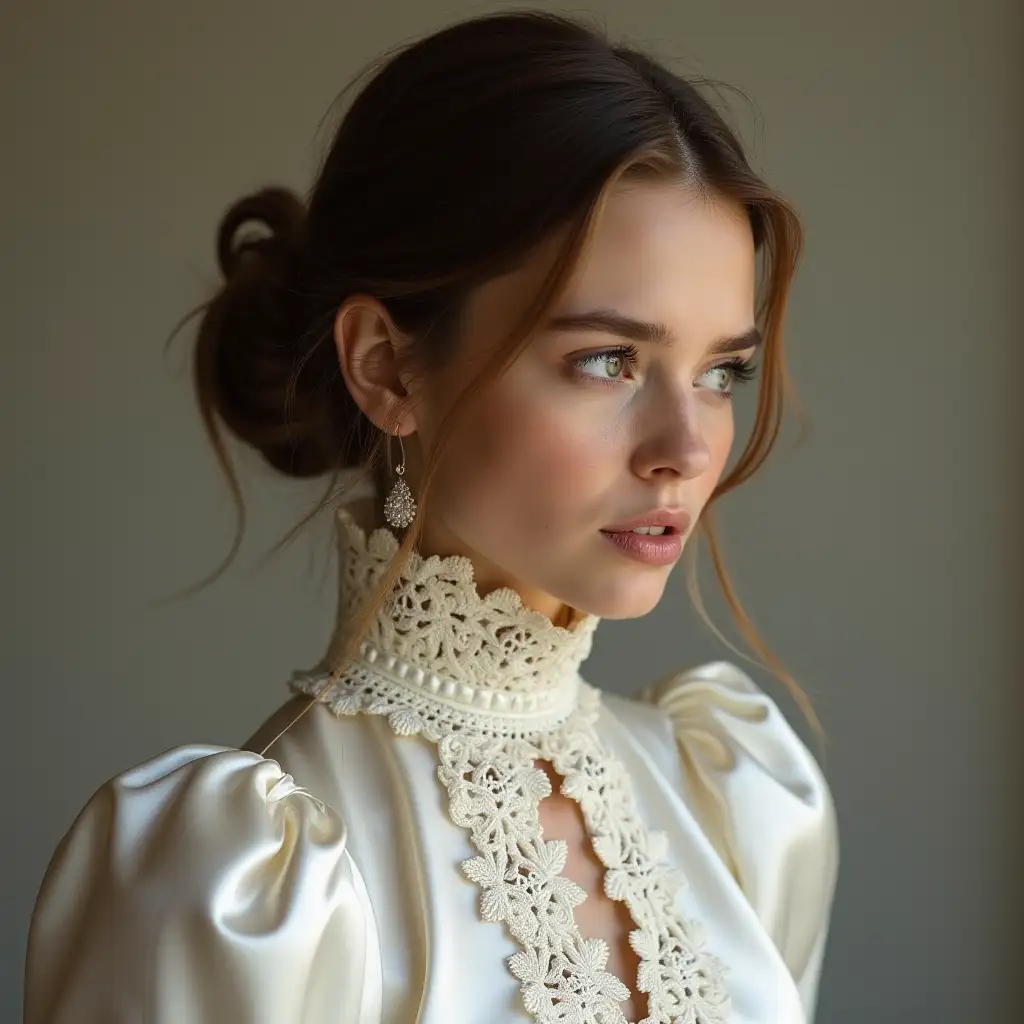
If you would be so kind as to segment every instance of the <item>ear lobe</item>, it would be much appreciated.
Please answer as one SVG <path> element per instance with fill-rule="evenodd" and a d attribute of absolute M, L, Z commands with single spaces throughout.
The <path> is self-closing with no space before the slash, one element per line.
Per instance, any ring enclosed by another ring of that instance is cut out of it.
<path fill-rule="evenodd" d="M 347 389 L 362 412 L 380 429 L 389 434 L 409 435 L 417 429 L 409 394 L 401 380 L 398 356 L 404 338 L 394 325 L 382 303 L 371 296 L 355 295 L 349 297 L 336 314 L 333 333 L 341 373 Z"/>

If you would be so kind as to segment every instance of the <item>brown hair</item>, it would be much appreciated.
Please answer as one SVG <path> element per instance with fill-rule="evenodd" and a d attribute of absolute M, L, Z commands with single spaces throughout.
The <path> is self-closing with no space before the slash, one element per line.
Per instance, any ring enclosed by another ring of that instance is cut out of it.
<path fill-rule="evenodd" d="M 362 464 L 381 470 L 388 435 L 367 420 L 344 386 L 331 337 L 337 309 L 352 294 L 365 293 L 380 299 L 399 330 L 415 339 L 413 359 L 437 369 L 453 351 L 467 298 L 480 284 L 518 265 L 557 231 L 563 241 L 554 266 L 527 314 L 464 397 L 468 400 L 512 362 L 560 296 L 583 254 L 611 187 L 624 178 L 674 178 L 708 196 L 723 196 L 741 205 L 749 218 L 764 277 L 756 313 L 765 339 L 755 425 L 745 448 L 702 514 L 701 524 L 723 592 L 745 639 L 814 721 L 808 700 L 763 643 L 737 599 L 724 567 L 711 513 L 713 502 L 742 483 L 763 463 L 778 435 L 788 383 L 781 350 L 781 326 L 802 243 L 801 223 L 789 204 L 753 173 L 737 137 L 692 80 L 680 77 L 637 49 L 612 44 L 602 32 L 574 19 L 523 9 L 464 20 L 382 57 L 337 128 L 306 203 L 285 188 L 267 188 L 230 206 L 217 233 L 217 257 L 224 279 L 216 294 L 182 321 L 202 311 L 194 357 L 195 386 L 202 418 L 231 489 L 239 517 L 235 541 L 214 580 L 236 556 L 245 524 L 244 502 L 219 424 L 256 449 L 276 469 L 296 477 L 331 476 L 324 498 L 277 546 L 335 503 L 340 471 Z M 352 629 L 344 656 L 353 655 L 361 633 L 392 588 L 420 533 L 420 517 L 405 533 L 398 558 Z M 458 419 L 461 400 L 449 416 L 425 465 L 416 500 L 424 507 L 445 441 Z M 705 619 L 692 560 L 689 587 Z M 240 232 L 251 222 L 265 229 L 257 236 Z"/>

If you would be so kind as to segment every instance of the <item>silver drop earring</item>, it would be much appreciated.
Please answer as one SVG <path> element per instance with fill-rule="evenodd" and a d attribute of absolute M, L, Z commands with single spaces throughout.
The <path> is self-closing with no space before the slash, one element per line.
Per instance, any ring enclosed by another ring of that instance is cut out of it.
<path fill-rule="evenodd" d="M 389 525 L 396 528 L 405 528 L 413 522 L 417 509 L 416 504 L 408 484 L 404 479 L 405 467 L 405 453 L 401 435 L 397 435 L 399 440 L 401 451 L 401 462 L 395 469 L 397 479 L 384 504 L 384 516 Z"/>

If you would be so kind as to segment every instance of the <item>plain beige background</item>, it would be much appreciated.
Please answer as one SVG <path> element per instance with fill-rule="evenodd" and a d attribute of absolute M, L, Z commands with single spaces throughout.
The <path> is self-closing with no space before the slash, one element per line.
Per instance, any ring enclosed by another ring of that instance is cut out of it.
<path fill-rule="evenodd" d="M 1021 0 L 741 0 L 636 1 L 575 6 L 690 71 L 730 81 L 755 102 L 729 101 L 756 163 L 805 215 L 809 245 L 793 299 L 789 333 L 792 366 L 814 426 L 803 446 L 783 445 L 763 476 L 729 503 L 726 540 L 740 592 L 768 639 L 813 696 L 829 735 L 827 767 L 840 811 L 844 858 L 818 1018 L 827 1024 L 1011 1021 L 1009 982 L 1018 975 L 1019 813 L 1020 339 L 1022 129 Z M 314 495 L 314 489 L 276 480 L 245 457 L 253 519 L 241 566 L 199 597 L 158 609 L 151 602 L 211 570 L 230 543 L 230 509 L 190 399 L 185 339 L 164 359 L 162 340 L 211 279 L 214 222 L 230 200 L 269 181 L 307 187 L 319 121 L 350 74 L 386 47 L 491 5 L 432 2 L 92 2 L 41 0 L 4 6 L 0 19 L 3 391 L 2 644 L 6 737 L 0 1020 L 18 1017 L 27 918 L 49 854 L 85 799 L 107 776 L 181 741 L 241 742 L 281 697 L 288 672 L 319 657 L 333 611 L 333 574 L 322 529 L 259 571 L 258 558 Z M 662 606 L 644 621 L 603 624 L 587 673 L 594 682 L 628 692 L 669 669 L 729 653 L 698 623 L 677 581 Z M 621 670 L 639 644 L 647 662 L 640 678 Z"/>

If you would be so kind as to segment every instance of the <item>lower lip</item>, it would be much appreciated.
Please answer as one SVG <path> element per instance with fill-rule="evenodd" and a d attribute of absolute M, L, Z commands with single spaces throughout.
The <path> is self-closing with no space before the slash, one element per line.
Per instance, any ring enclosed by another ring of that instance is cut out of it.
<path fill-rule="evenodd" d="M 673 563 L 679 558 L 682 548 L 683 534 L 676 532 L 659 535 L 639 534 L 631 532 L 618 532 L 600 531 L 603 535 L 622 552 L 640 562 L 653 565 L 664 565 Z"/>

